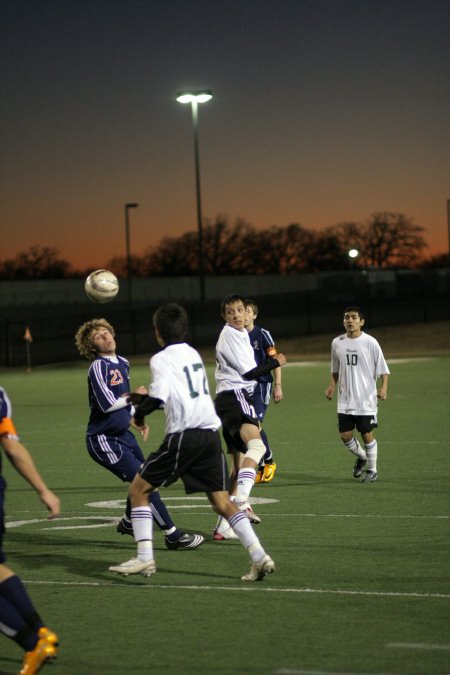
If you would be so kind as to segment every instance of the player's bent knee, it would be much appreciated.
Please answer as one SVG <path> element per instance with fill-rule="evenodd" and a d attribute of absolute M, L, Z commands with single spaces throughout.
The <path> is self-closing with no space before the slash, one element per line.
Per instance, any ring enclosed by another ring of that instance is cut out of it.
<path fill-rule="evenodd" d="M 247 445 L 247 451 L 245 457 L 254 460 L 258 466 L 261 459 L 264 457 L 266 449 L 264 444 L 261 439 L 251 439 Z"/>

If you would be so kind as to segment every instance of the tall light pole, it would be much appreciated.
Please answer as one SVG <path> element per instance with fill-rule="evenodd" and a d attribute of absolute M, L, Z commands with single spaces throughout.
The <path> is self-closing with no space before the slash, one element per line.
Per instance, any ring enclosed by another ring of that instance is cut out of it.
<path fill-rule="evenodd" d="M 448 199 L 447 202 L 447 215 L 448 235 L 448 252 L 450 256 L 450 199 Z"/>
<path fill-rule="evenodd" d="M 125 226 L 126 248 L 127 281 L 128 307 L 130 314 L 132 334 L 133 353 L 136 353 L 136 342 L 134 314 L 132 307 L 132 274 L 131 263 L 130 240 L 129 213 L 130 209 L 139 207 L 137 203 L 125 203 Z"/>
<path fill-rule="evenodd" d="M 125 203 L 125 226 L 126 248 L 127 281 L 128 301 L 130 308 L 131 306 L 132 295 L 131 292 L 131 280 L 132 276 L 131 263 L 130 240 L 129 213 L 129 209 L 138 207 L 138 203 Z"/>
<path fill-rule="evenodd" d="M 200 298 L 202 302 L 205 300 L 205 283 L 204 274 L 203 251 L 202 215 L 201 198 L 200 175 L 199 145 L 198 138 L 198 104 L 207 102 L 212 99 L 212 92 L 208 90 L 203 90 L 199 91 L 186 91 L 178 93 L 176 100 L 181 103 L 191 103 L 194 138 L 195 171 L 196 181 L 197 224 L 198 232 L 198 262 L 200 290 Z"/>

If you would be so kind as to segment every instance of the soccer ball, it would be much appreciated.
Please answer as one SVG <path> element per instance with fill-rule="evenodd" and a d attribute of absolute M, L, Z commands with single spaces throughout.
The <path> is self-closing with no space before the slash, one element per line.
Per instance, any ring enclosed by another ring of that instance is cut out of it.
<path fill-rule="evenodd" d="M 112 301 L 119 291 L 119 283 L 117 278 L 111 271 L 104 269 L 98 269 L 89 274 L 85 282 L 85 290 L 88 297 L 91 301 L 98 303 L 106 303 Z"/>

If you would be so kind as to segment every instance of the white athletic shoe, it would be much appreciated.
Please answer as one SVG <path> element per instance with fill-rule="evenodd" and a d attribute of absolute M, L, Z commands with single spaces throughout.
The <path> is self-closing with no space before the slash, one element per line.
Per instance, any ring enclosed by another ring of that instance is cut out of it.
<path fill-rule="evenodd" d="M 119 565 L 109 567 L 108 570 L 125 576 L 133 574 L 141 574 L 146 577 L 153 575 L 156 571 L 156 565 L 153 559 L 144 563 L 136 558 L 133 558 Z"/>
<path fill-rule="evenodd" d="M 244 502 L 240 503 L 236 502 L 237 507 L 238 506 L 239 510 L 245 513 L 249 519 L 253 524 L 258 524 L 261 522 L 261 518 L 255 514 L 249 502 L 247 501 L 248 502 Z"/>
<path fill-rule="evenodd" d="M 256 581 L 261 579 L 268 574 L 275 572 L 275 564 L 273 560 L 266 554 L 260 562 L 256 563 L 252 563 L 250 570 L 247 574 L 241 577 L 241 580 L 246 581 Z"/>

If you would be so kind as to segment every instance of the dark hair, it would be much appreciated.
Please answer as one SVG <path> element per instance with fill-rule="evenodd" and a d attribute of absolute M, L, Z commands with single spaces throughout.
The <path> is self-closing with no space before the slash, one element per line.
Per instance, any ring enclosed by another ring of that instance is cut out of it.
<path fill-rule="evenodd" d="M 344 313 L 345 314 L 349 312 L 355 312 L 359 314 L 360 319 L 365 319 L 365 315 L 363 311 L 360 307 L 355 305 L 352 305 L 345 308 Z"/>
<path fill-rule="evenodd" d="M 188 328 L 188 318 L 186 310 L 181 306 L 175 303 L 169 303 L 158 308 L 153 315 L 153 326 L 158 332 L 165 344 L 168 345 L 183 342 L 186 336 Z"/>
<path fill-rule="evenodd" d="M 258 306 L 254 300 L 250 298 L 246 298 L 245 305 L 247 306 L 251 306 L 255 314 L 257 315 L 259 314 L 259 310 Z"/>
<path fill-rule="evenodd" d="M 225 312 L 226 305 L 233 304 L 238 302 L 242 302 L 246 308 L 248 303 L 246 298 L 244 296 L 236 294 L 232 294 L 224 298 L 221 303 L 221 315 L 223 316 Z"/>

